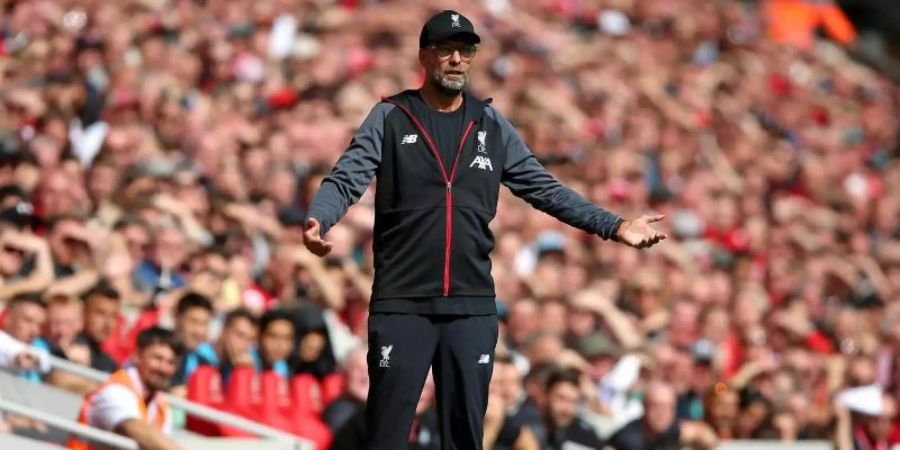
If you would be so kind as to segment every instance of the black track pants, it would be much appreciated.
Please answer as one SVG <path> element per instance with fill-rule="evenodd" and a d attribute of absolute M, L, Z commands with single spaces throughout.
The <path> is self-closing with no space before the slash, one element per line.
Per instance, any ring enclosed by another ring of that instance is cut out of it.
<path fill-rule="evenodd" d="M 369 316 L 368 329 L 369 336 L 368 367 L 370 387 L 366 409 L 366 419 L 370 437 L 365 450 L 406 450 L 417 403 L 431 365 L 433 369 L 442 450 L 482 450 L 483 420 L 487 405 L 489 383 L 492 375 L 494 351 L 498 336 L 497 315 L 469 316 L 375 313 Z"/>

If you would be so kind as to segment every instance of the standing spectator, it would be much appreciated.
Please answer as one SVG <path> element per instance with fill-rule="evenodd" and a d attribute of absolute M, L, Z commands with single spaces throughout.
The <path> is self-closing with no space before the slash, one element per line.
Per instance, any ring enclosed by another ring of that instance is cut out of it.
<path fill-rule="evenodd" d="M 163 450 L 176 450 L 180 448 L 168 436 L 172 434 L 171 408 L 161 395 L 169 386 L 176 369 L 177 361 L 181 354 L 181 347 L 172 331 L 159 328 L 152 328 L 142 332 L 138 337 L 134 366 L 117 371 L 98 389 L 92 392 L 84 399 L 78 419 L 80 423 L 120 434 L 136 441 L 139 447 Z M 87 450 L 91 448 L 86 442 L 73 438 L 69 442 L 69 448 L 75 450 Z"/>

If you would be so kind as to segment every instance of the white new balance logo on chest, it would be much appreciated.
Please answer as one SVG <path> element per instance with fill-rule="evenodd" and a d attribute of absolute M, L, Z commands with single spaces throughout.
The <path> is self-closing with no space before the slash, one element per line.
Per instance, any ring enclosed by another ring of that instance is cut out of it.
<path fill-rule="evenodd" d="M 487 156 L 477 155 L 470 165 L 470 168 L 477 165 L 477 168 L 483 170 L 493 171 L 491 160 Z"/>
<path fill-rule="evenodd" d="M 413 144 L 417 142 L 418 135 L 416 134 L 406 134 L 408 135 L 404 135 L 401 141 L 401 145 L 408 144 Z"/>

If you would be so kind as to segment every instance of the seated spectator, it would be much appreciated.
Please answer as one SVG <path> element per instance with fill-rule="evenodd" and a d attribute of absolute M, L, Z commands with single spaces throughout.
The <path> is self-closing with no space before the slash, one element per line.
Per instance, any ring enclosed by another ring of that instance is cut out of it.
<path fill-rule="evenodd" d="M 522 414 L 522 407 L 525 399 L 521 374 L 511 358 L 506 355 L 497 355 L 495 359 L 493 375 L 491 379 L 488 407 L 485 417 L 484 445 L 485 449 L 502 450 L 513 449 L 517 450 L 538 449 L 540 445 L 532 429 L 533 425 L 527 424 L 527 415 Z"/>
<path fill-rule="evenodd" d="M 47 326 L 42 339 L 49 349 L 61 349 L 67 356 L 71 348 L 76 344 L 76 340 L 83 329 L 83 304 L 81 300 L 73 296 L 60 294 L 51 296 L 47 301 Z"/>
<path fill-rule="evenodd" d="M 53 260 L 48 243 L 44 238 L 17 229 L 23 220 L 30 220 L 30 204 L 20 203 L 8 209 L 0 211 L 0 275 L 0 299 L 9 299 L 25 293 L 38 292 L 48 287 L 53 280 Z M 11 225 L 7 219 L 11 220 L 16 223 Z"/>
<path fill-rule="evenodd" d="M 201 365 L 213 365 L 214 361 L 199 351 L 200 347 L 209 341 L 209 329 L 213 314 L 213 306 L 209 299 L 197 293 L 189 292 L 181 297 L 176 306 L 174 331 L 177 337 L 183 345 L 185 353 L 179 364 L 178 369 L 173 379 L 173 386 L 185 386 L 194 370 Z"/>
<path fill-rule="evenodd" d="M 47 238 L 53 261 L 55 279 L 64 279 L 77 273 L 76 267 L 88 262 L 91 257 L 91 250 L 88 236 L 85 230 L 83 217 L 76 214 L 62 214 L 51 217 L 48 221 L 48 231 Z M 31 271 L 30 267 L 23 269 L 27 272 Z"/>
<path fill-rule="evenodd" d="M 23 295 L 13 299 L 9 304 L 4 329 L 7 335 L 14 340 L 29 346 L 36 346 L 46 319 L 46 306 L 39 296 L 33 295 Z M 41 376 L 37 371 L 23 371 L 19 375 L 33 382 L 41 382 Z"/>
<path fill-rule="evenodd" d="M 364 408 L 368 396 L 369 382 L 365 347 L 359 347 L 350 353 L 344 363 L 343 372 L 345 385 L 343 394 L 328 405 L 323 412 L 322 419 L 334 433 L 339 429 L 355 414 Z"/>
<path fill-rule="evenodd" d="M 256 341 L 257 333 L 257 320 L 247 309 L 239 308 L 230 312 L 225 316 L 221 333 L 215 343 L 203 343 L 195 351 L 213 365 L 219 367 L 223 382 L 226 386 L 233 367 L 244 366 L 255 367 L 255 362 L 253 356 L 253 346 Z"/>
<path fill-rule="evenodd" d="M 134 285 L 138 290 L 151 292 L 158 290 L 166 290 L 178 288 L 185 286 L 185 280 L 179 269 L 186 259 L 187 255 L 187 239 L 182 230 L 175 226 L 167 226 L 159 229 L 152 236 L 153 242 L 148 253 L 147 258 L 143 260 L 134 272 Z"/>
<path fill-rule="evenodd" d="M 50 368 L 49 354 L 44 349 L 34 348 L 17 340 L 5 332 L 0 331 L 0 368 L 20 372 L 34 372 L 45 373 L 49 372 Z"/>
<path fill-rule="evenodd" d="M 102 348 L 102 343 L 113 334 L 118 321 L 121 307 L 121 299 L 117 291 L 104 281 L 100 281 L 84 295 L 83 316 L 83 329 L 67 348 L 55 347 L 50 350 L 53 355 L 98 370 L 111 373 L 118 369 L 118 364 Z M 73 392 L 84 394 L 96 387 L 96 383 L 71 374 L 55 371 L 51 375 L 48 381 L 52 384 Z"/>
<path fill-rule="evenodd" d="M 650 383 L 646 390 L 644 400 L 644 416 L 633 421 L 617 432 L 610 438 L 608 445 L 617 450 L 634 450 L 680 448 L 686 446 L 691 446 L 698 449 L 714 449 L 717 441 L 715 434 L 711 428 L 703 423 L 677 419 L 676 414 L 677 395 L 672 385 L 663 382 L 655 381 Z"/>
<path fill-rule="evenodd" d="M 272 310 L 263 314 L 259 322 L 259 342 L 258 351 L 253 355 L 259 372 L 271 370 L 285 378 L 289 378 L 292 374 L 289 364 L 288 359 L 292 352 L 295 332 L 295 325 L 292 317 L 288 312 L 281 310 Z"/>
<path fill-rule="evenodd" d="M 336 362 L 331 347 L 327 324 L 321 311 L 318 307 L 306 305 L 293 310 L 296 332 L 294 343 L 296 353 L 294 359 L 294 374 L 311 374 L 320 380 L 336 371 Z"/>
<path fill-rule="evenodd" d="M 442 448 L 452 448 L 449 438 L 442 439 L 439 433 L 437 412 L 434 407 L 434 385 L 433 376 L 429 373 L 416 407 L 416 415 L 410 430 L 408 450 L 438 450 Z M 335 432 L 331 450 L 355 450 L 367 447 L 368 440 L 368 432 L 366 427 L 365 408 L 360 408 L 344 425 Z"/>
<path fill-rule="evenodd" d="M 89 351 L 89 366 L 94 369 L 110 373 L 118 370 L 118 364 L 106 353 L 102 349 L 102 343 L 112 335 L 117 325 L 121 309 L 121 298 L 118 292 L 105 281 L 100 281 L 84 295 L 84 325 L 82 333 L 75 339 L 75 343 L 85 345 Z M 68 356 L 59 349 L 54 349 L 55 356 L 67 358 Z"/>
<path fill-rule="evenodd" d="M 591 449 L 602 448 L 602 443 L 591 426 L 579 417 L 579 405 L 584 400 L 580 385 L 581 381 L 581 376 L 579 372 L 565 367 L 551 374 L 546 384 L 547 400 L 544 417 L 547 434 L 546 448 L 561 450 L 566 449 Z"/>
<path fill-rule="evenodd" d="M 135 440 L 140 448 L 174 450 L 179 448 L 168 436 L 172 433 L 171 411 L 167 402 L 161 395 L 169 386 L 176 369 L 177 361 L 181 354 L 181 347 L 172 331 L 156 327 L 144 331 L 138 336 L 137 349 L 133 367 L 117 371 L 98 389 L 90 393 L 84 400 L 78 419 L 80 423 L 120 434 Z M 69 441 L 69 449 L 86 450 L 92 448 L 86 443 L 74 438 Z"/>

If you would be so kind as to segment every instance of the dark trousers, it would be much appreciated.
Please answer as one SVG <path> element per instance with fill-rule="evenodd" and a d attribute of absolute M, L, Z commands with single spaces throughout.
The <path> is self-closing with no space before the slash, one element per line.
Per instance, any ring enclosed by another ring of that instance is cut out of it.
<path fill-rule="evenodd" d="M 442 450 L 482 450 L 483 420 L 487 405 L 489 384 L 492 375 L 494 351 L 498 336 L 497 315 L 477 316 L 430 315 L 381 313 L 374 313 L 369 317 L 368 328 L 369 341 L 368 366 L 370 386 L 366 408 L 366 417 L 369 439 L 365 450 L 402 450 L 407 448 L 416 407 L 430 367 L 433 371 L 438 412 L 441 446 Z"/>

